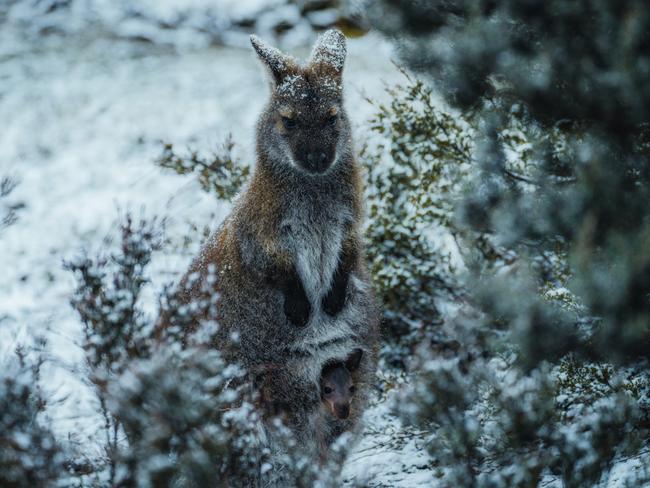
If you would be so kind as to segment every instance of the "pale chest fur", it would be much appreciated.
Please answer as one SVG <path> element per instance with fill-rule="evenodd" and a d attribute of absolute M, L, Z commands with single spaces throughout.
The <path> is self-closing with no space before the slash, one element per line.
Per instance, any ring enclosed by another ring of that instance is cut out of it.
<path fill-rule="evenodd" d="M 319 311 L 322 298 L 330 289 L 339 261 L 346 228 L 352 220 L 351 212 L 343 206 L 325 206 L 321 208 L 306 205 L 294 207 L 287 215 L 282 224 L 283 241 L 294 259 L 297 271 L 309 300 L 314 310 Z"/>

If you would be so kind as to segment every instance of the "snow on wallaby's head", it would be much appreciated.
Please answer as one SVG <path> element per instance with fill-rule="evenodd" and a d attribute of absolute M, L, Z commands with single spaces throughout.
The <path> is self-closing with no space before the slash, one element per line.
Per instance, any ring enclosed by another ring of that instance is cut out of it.
<path fill-rule="evenodd" d="M 339 30 L 329 30 L 318 37 L 309 60 L 302 66 L 296 59 L 265 43 L 255 36 L 251 36 L 252 45 L 270 74 L 271 88 L 271 99 L 258 124 L 258 147 L 263 162 L 282 169 L 291 168 L 303 174 L 318 176 L 326 174 L 342 160 L 351 157 L 351 150 L 349 122 L 342 106 L 342 74 L 346 53 L 345 37 Z"/>

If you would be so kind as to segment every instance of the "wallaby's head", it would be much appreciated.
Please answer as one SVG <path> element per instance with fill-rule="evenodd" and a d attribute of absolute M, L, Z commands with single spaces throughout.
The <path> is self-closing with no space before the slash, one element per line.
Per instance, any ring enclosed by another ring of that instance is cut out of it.
<path fill-rule="evenodd" d="M 260 59 L 268 71 L 271 84 L 271 99 L 259 121 L 257 131 L 258 151 L 271 163 L 312 175 L 326 174 L 341 159 L 350 157 L 351 149 L 349 122 L 342 106 L 342 73 L 346 52 L 345 38 L 339 30 L 330 30 L 318 37 L 307 65 L 301 65 L 292 57 L 264 43 L 255 36 L 251 36 L 251 42 Z"/>
<path fill-rule="evenodd" d="M 356 390 L 356 386 L 353 380 L 352 373 L 358 369 L 362 355 L 362 349 L 356 349 L 345 362 L 337 362 L 326 365 L 323 369 L 320 381 L 320 388 L 321 398 L 324 404 L 335 417 L 341 419 L 347 419 L 350 413 L 350 406 Z"/>

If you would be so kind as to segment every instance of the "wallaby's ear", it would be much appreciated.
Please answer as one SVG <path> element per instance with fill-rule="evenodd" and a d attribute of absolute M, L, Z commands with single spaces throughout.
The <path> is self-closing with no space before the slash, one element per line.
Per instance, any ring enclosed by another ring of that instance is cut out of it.
<path fill-rule="evenodd" d="M 318 37 L 311 54 L 309 61 L 310 64 L 321 64 L 330 67 L 334 72 L 340 76 L 342 72 L 346 56 L 346 42 L 345 37 L 341 31 L 336 29 L 330 29 Z"/>
<path fill-rule="evenodd" d="M 355 349 L 347 359 L 345 365 L 349 372 L 353 372 L 358 369 L 363 355 L 363 350 L 358 348 L 359 349 Z"/>
<path fill-rule="evenodd" d="M 251 43 L 257 54 L 260 59 L 268 69 L 271 75 L 273 84 L 276 85 L 281 83 L 284 78 L 296 64 L 295 59 L 292 57 L 283 53 L 277 49 L 264 43 L 261 39 L 254 35 L 250 36 Z"/>

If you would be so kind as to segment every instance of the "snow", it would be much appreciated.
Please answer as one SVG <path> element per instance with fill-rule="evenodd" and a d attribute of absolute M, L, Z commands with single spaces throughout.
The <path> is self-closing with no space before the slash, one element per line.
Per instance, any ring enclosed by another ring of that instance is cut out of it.
<path fill-rule="evenodd" d="M 59 32 L 78 35 L 98 32 L 104 32 L 116 37 L 145 40 L 153 43 L 180 47 L 209 45 L 213 40 L 226 41 L 221 35 L 235 27 L 263 21 L 257 30 L 264 31 L 264 24 L 268 29 L 291 8 L 298 14 L 295 6 L 287 4 L 287 0 L 75 0 L 63 2 L 56 0 L 44 0 L 39 2 L 19 1 L 5 7 L 0 5 L 0 15 L 5 10 L 9 25 L 19 27 L 29 34 L 37 36 L 44 32 Z M 294 15 L 293 20 L 298 20 Z"/>
<path fill-rule="evenodd" d="M 392 390 L 385 399 L 376 399 L 364 415 L 365 428 L 357 445 L 350 455 L 342 473 L 344 486 L 393 487 L 429 487 L 434 486 L 435 474 L 431 466 L 432 461 L 426 451 L 426 435 L 404 427 L 399 419 L 390 412 L 398 394 Z"/>

